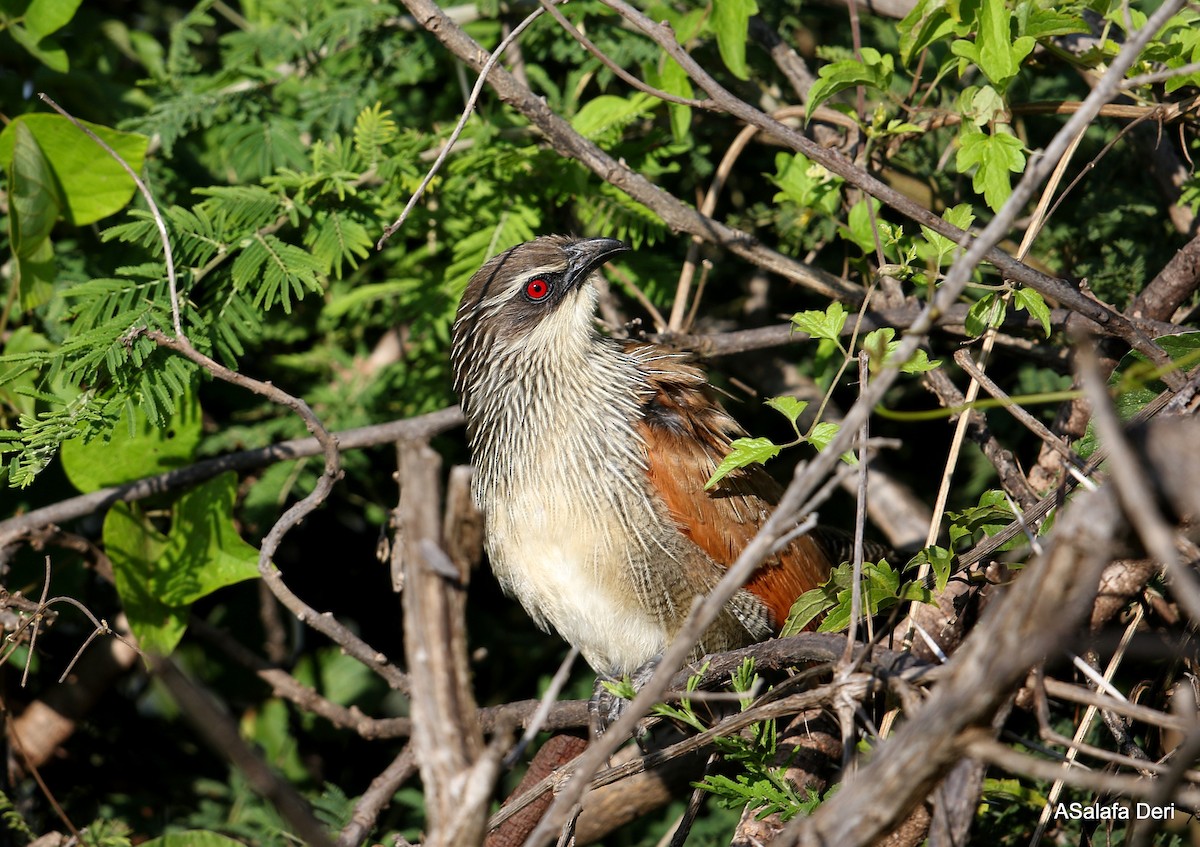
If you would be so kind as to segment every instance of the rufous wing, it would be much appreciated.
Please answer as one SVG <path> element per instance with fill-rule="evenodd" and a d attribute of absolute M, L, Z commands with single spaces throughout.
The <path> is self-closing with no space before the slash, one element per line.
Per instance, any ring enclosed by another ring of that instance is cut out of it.
<path fill-rule="evenodd" d="M 638 428 L 647 448 L 647 469 L 650 485 L 662 499 L 681 532 L 703 550 L 718 566 L 729 567 L 765 522 L 782 494 L 781 488 L 759 464 L 736 470 L 725 477 L 710 491 L 704 485 L 728 452 L 731 440 L 745 433 L 718 403 L 701 370 L 687 362 L 685 357 L 650 345 L 631 343 L 626 350 L 640 361 L 650 387 L 643 403 L 643 415 Z M 782 625 L 796 597 L 827 580 L 832 563 L 821 545 L 806 534 L 764 563 L 744 586 L 766 605 L 776 630 Z"/>

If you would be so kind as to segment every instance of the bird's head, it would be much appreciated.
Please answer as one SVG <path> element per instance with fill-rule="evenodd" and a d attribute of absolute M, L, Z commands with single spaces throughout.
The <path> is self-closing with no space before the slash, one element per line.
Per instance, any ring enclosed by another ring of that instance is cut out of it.
<path fill-rule="evenodd" d="M 489 260 L 471 278 L 460 303 L 453 329 L 452 361 L 456 389 L 463 398 L 490 366 L 541 352 L 560 352 L 587 343 L 596 333 L 593 325 L 598 293 L 589 280 L 598 267 L 613 256 L 631 249 L 621 241 L 608 238 L 576 238 L 554 235 L 523 243 Z"/>

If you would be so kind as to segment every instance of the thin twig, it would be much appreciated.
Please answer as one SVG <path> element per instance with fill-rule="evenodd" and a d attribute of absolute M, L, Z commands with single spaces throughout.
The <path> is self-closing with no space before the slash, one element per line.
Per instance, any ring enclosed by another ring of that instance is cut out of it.
<path fill-rule="evenodd" d="M 389 239 L 403 224 L 437 173 L 464 129 L 469 118 L 474 111 L 475 105 L 490 72 L 508 47 L 543 13 L 544 9 L 538 8 L 531 13 L 506 36 L 488 58 L 480 72 L 457 124 L 444 144 L 440 153 L 396 220 L 386 228 L 376 244 L 376 249 L 381 251 Z"/>
<path fill-rule="evenodd" d="M 165 221 L 148 187 L 122 156 L 87 126 L 67 112 L 45 93 L 39 93 L 38 97 L 61 115 L 65 117 L 113 158 L 131 178 L 147 203 L 159 232 L 164 251 L 164 261 L 168 281 L 174 330 L 177 337 L 184 337 L 181 321 L 180 306 L 173 255 Z"/>
<path fill-rule="evenodd" d="M 1091 403 L 1096 431 L 1108 449 L 1110 471 L 1125 512 L 1149 553 L 1161 563 L 1170 577 L 1174 595 L 1193 620 L 1200 621 L 1200 583 L 1191 569 L 1182 565 L 1176 549 L 1174 532 L 1157 509 L 1154 489 L 1143 465 L 1136 457 L 1125 438 L 1105 385 L 1097 372 L 1093 354 L 1085 347 L 1076 355 L 1080 362 L 1083 385 Z"/>
<path fill-rule="evenodd" d="M 568 678 L 575 661 L 580 653 L 578 647 L 572 646 L 563 660 L 539 702 L 538 709 L 530 720 L 518 742 L 502 761 L 502 767 L 506 769 L 513 766 L 536 735 L 542 731 L 543 724 Z"/>
<path fill-rule="evenodd" d="M 559 24 L 566 31 L 606 67 L 628 84 L 638 90 L 670 103 L 702 109 L 711 109 L 714 105 L 711 100 L 699 100 L 675 95 L 649 85 L 628 72 L 604 53 L 566 18 L 551 0 L 539 0 L 545 10 L 549 12 Z"/>

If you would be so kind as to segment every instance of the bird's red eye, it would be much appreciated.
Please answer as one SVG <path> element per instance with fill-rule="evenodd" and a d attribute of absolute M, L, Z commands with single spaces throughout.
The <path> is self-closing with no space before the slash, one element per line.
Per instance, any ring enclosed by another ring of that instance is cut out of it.
<path fill-rule="evenodd" d="M 524 291 L 525 295 L 532 301 L 539 301 L 545 298 L 550 292 L 550 285 L 545 279 L 538 277 L 527 282 Z"/>

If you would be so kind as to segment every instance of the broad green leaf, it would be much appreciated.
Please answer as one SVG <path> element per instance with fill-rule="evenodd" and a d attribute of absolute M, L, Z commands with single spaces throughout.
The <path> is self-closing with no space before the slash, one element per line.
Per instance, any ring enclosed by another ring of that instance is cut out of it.
<path fill-rule="evenodd" d="M 759 11 L 755 0 L 713 0 L 712 28 L 716 36 L 719 53 L 727 68 L 738 78 L 744 80 L 749 79 L 749 72 L 746 61 L 746 47 L 748 39 L 748 20 Z"/>
<path fill-rule="evenodd" d="M 85 493 L 167 471 L 191 463 L 201 435 L 200 407 L 193 391 L 177 398 L 178 407 L 166 426 L 161 428 L 152 424 L 140 409 L 136 409 L 131 424 L 129 406 L 108 439 L 96 438 L 86 443 L 79 438 L 64 442 L 60 453 L 64 470 L 73 485 Z"/>
<path fill-rule="evenodd" d="M 260 748 L 267 762 L 287 779 L 295 783 L 303 781 L 309 774 L 300 756 L 297 740 L 290 727 L 289 707 L 280 698 L 274 697 L 269 699 L 258 708 L 245 712 L 240 723 L 241 734 Z"/>
<path fill-rule="evenodd" d="M 848 236 L 866 255 L 873 255 L 876 249 L 875 234 L 871 219 L 873 210 L 877 224 L 881 220 L 880 215 L 881 203 L 874 198 L 866 198 L 854 204 L 848 213 L 846 225 L 842 232 Z"/>
<path fill-rule="evenodd" d="M 161 571 L 156 584 L 161 599 L 171 605 L 187 605 L 222 587 L 258 577 L 258 550 L 240 537 L 233 523 L 233 510 L 236 499 L 237 476 L 232 471 L 204 483 L 181 497 L 172 512 L 172 525 L 167 549 L 163 552 L 163 561 L 170 565 Z"/>
<path fill-rule="evenodd" d="M 825 450 L 840 430 L 840 425 L 833 422 L 824 421 L 816 424 L 812 429 L 807 439 L 809 443 L 819 450 Z"/>
<path fill-rule="evenodd" d="M 816 588 L 803 593 L 793 602 L 784 626 L 780 633 L 780 637 L 784 637 L 797 634 L 803 631 L 812 621 L 832 607 L 835 601 L 822 588 Z"/>
<path fill-rule="evenodd" d="M 73 18 L 82 0 L 31 0 L 24 15 L 24 24 L 31 38 L 39 42 L 46 36 L 59 30 Z"/>
<path fill-rule="evenodd" d="M 686 98 L 692 98 L 694 93 L 690 80 L 685 70 L 670 57 L 664 56 L 662 71 L 657 80 L 658 86 L 667 93 Z M 687 141 L 692 117 L 692 110 L 690 106 L 673 103 L 668 103 L 668 110 L 673 136 L 676 141 Z"/>
<path fill-rule="evenodd" d="M 818 72 L 820 78 L 811 86 L 807 111 L 810 116 L 822 103 L 835 94 L 845 89 L 861 85 L 884 92 L 889 88 L 894 70 L 894 60 L 891 54 L 882 54 L 874 48 L 864 47 L 861 50 L 862 61 L 853 59 L 836 62 L 821 67 Z"/>
<path fill-rule="evenodd" d="M 824 451 L 840 431 L 840 424 L 825 421 L 817 423 L 808 434 L 807 441 L 817 450 Z M 858 464 L 858 458 L 853 452 L 847 451 L 841 454 L 839 458 L 844 462 L 853 466 Z"/>
<path fill-rule="evenodd" d="M 711 489 L 722 479 L 734 470 L 756 463 L 764 463 L 779 454 L 781 448 L 765 437 L 752 438 L 744 437 L 736 439 L 731 442 L 731 451 L 722 461 L 706 484 L 705 489 Z"/>
<path fill-rule="evenodd" d="M 202 830 L 188 830 L 179 832 L 174 832 L 149 840 L 140 843 L 139 847 L 242 847 L 244 843 L 214 832 Z"/>
<path fill-rule="evenodd" d="M 69 69 L 69 58 L 67 52 L 52 35 L 36 38 L 22 25 L 13 23 L 6 30 L 15 41 L 36 59 L 57 73 L 67 73 Z"/>
<path fill-rule="evenodd" d="M 9 199 L 14 216 L 10 224 L 10 239 L 14 252 L 20 255 L 31 255 L 49 237 L 52 227 L 61 213 L 62 200 L 50 165 L 33 133 L 22 120 L 13 121 L 11 129 L 11 144 L 8 157 L 5 161 L 9 176 Z"/>
<path fill-rule="evenodd" d="M 810 209 L 825 215 L 834 215 L 840 205 L 843 180 L 799 153 L 790 155 L 782 152 L 776 155 L 776 174 L 770 177 L 771 181 L 782 190 L 773 198 L 776 203 L 785 200 L 793 202 L 803 209 Z"/>
<path fill-rule="evenodd" d="M 154 575 L 167 544 L 167 538 L 157 531 L 136 507 L 119 501 L 110 508 L 104 522 L 102 536 L 105 552 L 113 564 L 114 581 L 132 631 L 142 649 L 165 655 L 170 653 L 178 643 L 186 628 L 187 610 L 173 607 L 159 599 L 154 586 Z"/>
<path fill-rule="evenodd" d="M 965 320 L 965 330 L 970 337 L 978 337 L 984 334 L 988 328 L 997 327 L 1003 322 L 1006 312 L 1006 306 L 1002 297 L 997 292 L 989 292 L 971 306 Z"/>
<path fill-rule="evenodd" d="M 1018 138 L 1004 132 L 997 132 L 991 135 L 976 131 L 966 131 L 959 136 L 960 146 L 956 158 L 956 166 L 962 174 L 974 167 L 973 188 L 977 193 L 982 194 L 988 206 L 994 211 L 998 211 L 1011 194 L 1011 181 L 1008 173 L 1022 173 L 1025 166 L 1024 146 Z"/>
<path fill-rule="evenodd" d="M 895 339 L 895 329 L 887 326 L 866 334 L 861 347 L 868 352 L 872 371 L 878 371 L 884 366 L 896 365 L 901 372 L 909 375 L 927 372 L 941 365 L 941 360 L 929 360 L 925 350 L 918 348 L 906 362 L 896 363 L 895 355 L 902 343 Z"/>
<path fill-rule="evenodd" d="M 952 549 L 962 549 L 998 532 L 1012 522 L 1014 515 L 1003 492 L 998 490 L 988 490 L 980 496 L 977 506 L 967 508 L 960 512 L 947 512 L 947 516 L 950 520 L 949 536 Z M 1008 550 L 1023 542 L 1023 538 L 1016 538 L 1001 549 Z"/>
<path fill-rule="evenodd" d="M 1114 403 L 1122 421 L 1128 421 L 1165 389 L 1167 385 L 1155 374 L 1156 368 L 1139 352 L 1130 352 L 1124 355 L 1108 381 L 1116 391 Z M 1155 339 L 1180 370 L 1185 372 L 1200 363 L 1200 332 L 1189 332 Z M 1090 421 L 1085 436 L 1074 446 L 1081 457 L 1088 459 L 1097 448 L 1098 441 Z"/>
<path fill-rule="evenodd" d="M 957 243 L 927 227 L 922 224 L 921 231 L 926 241 L 932 250 L 936 265 L 942 267 L 951 261 L 954 254 L 959 248 Z M 943 220 L 967 231 L 975 219 L 970 204 L 961 203 L 944 211 L 942 215 Z"/>
<path fill-rule="evenodd" d="M 824 312 L 810 310 L 794 314 L 791 320 L 794 328 L 799 331 L 804 332 L 814 338 L 831 340 L 837 343 L 847 318 L 848 314 L 844 306 L 838 301 L 832 301 Z"/>
<path fill-rule="evenodd" d="M 919 551 L 909 563 L 908 568 L 914 570 L 925 564 L 929 564 L 935 576 L 934 592 L 938 594 L 944 591 L 952 571 L 953 555 L 949 550 L 936 546 L 932 546 Z"/>
<path fill-rule="evenodd" d="M 956 21 L 948 12 L 946 0 L 920 0 L 897 26 L 901 36 L 899 47 L 902 64 L 908 65 L 914 57 L 934 41 L 941 40 L 955 31 Z"/>
<path fill-rule="evenodd" d="M 164 537 L 137 508 L 119 502 L 110 509 L 103 531 L 105 550 L 113 562 L 116 586 L 130 621 L 131 628 L 143 648 L 169 655 L 184 633 L 190 604 L 222 587 L 259 576 L 256 549 L 242 540 L 233 525 L 232 511 L 236 497 L 237 475 L 230 471 L 204 483 L 181 497 L 172 510 L 170 533 Z"/>
<path fill-rule="evenodd" d="M 978 28 L 974 41 L 959 40 L 952 43 L 951 50 L 956 55 L 969 60 L 978 66 L 993 84 L 1003 90 L 1019 71 L 1021 62 L 1029 55 L 1035 45 L 1035 39 L 1024 35 L 1013 40 L 1011 30 L 1011 16 L 1003 0 L 982 0 L 978 13 Z"/>
<path fill-rule="evenodd" d="M 9 226 L 10 242 L 16 259 L 15 273 L 20 305 L 23 310 L 28 311 L 48 301 L 52 294 L 52 286 L 56 273 L 56 264 L 52 244 L 49 237 L 54 224 L 61 214 L 63 201 L 49 163 L 33 133 L 21 121 L 13 121 L 11 155 L 8 164 Z"/>
<path fill-rule="evenodd" d="M 808 401 L 801 401 L 794 397 L 787 395 L 783 395 L 767 399 L 766 405 L 778 411 L 786 417 L 793 426 L 795 426 L 798 418 L 809 405 Z"/>
<path fill-rule="evenodd" d="M 1017 33 L 1037 39 L 1089 31 L 1086 23 L 1078 12 L 1061 10 L 1056 8 L 1043 8 L 1034 0 L 1023 0 L 1018 4 L 1014 17 L 1017 22 Z"/>
<path fill-rule="evenodd" d="M 1029 314 L 1040 322 L 1047 337 L 1051 335 L 1051 311 L 1040 293 L 1032 289 L 1023 287 L 1016 290 L 1014 296 L 1014 304 L 1018 310 L 1027 310 Z"/>
<path fill-rule="evenodd" d="M 120 210 L 128 204 L 136 188 L 134 182 L 119 164 L 67 119 L 55 114 L 36 113 L 21 116 L 10 123 L 0 135 L 0 166 L 7 167 L 13 159 L 15 138 L 19 126 L 28 129 L 36 139 L 60 188 L 63 202 L 62 213 L 69 222 L 77 226 L 91 224 Z M 142 168 L 149 139 L 142 135 L 114 130 L 104 126 L 82 122 L 116 151 L 136 173 Z"/>

